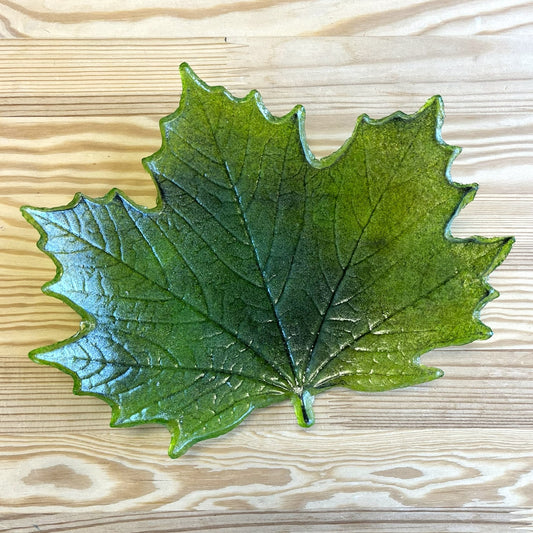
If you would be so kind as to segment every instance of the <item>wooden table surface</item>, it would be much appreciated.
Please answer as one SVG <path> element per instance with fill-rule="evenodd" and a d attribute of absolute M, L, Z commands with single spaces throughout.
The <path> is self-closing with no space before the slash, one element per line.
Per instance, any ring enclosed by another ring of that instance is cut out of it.
<path fill-rule="evenodd" d="M 0 9 L 0 133 L 0 280 L 2 317 L 0 331 L 0 531 L 307 531 L 504 532 L 533 526 L 533 5 L 517 0 L 455 1 L 238 0 L 150 1 L 81 1 L 1 0 Z M 398 109 L 414 113 L 431 95 L 442 94 L 447 114 L 442 136 L 448 143 L 464 147 L 451 171 L 455 181 L 480 183 L 477 197 L 453 223 L 454 235 L 516 235 L 516 243 L 507 261 L 490 278 L 502 295 L 486 307 L 481 317 L 495 331 L 492 340 L 430 352 L 422 360 L 446 371 L 442 380 L 376 395 L 336 389 L 316 398 L 316 425 L 307 431 L 297 426 L 288 402 L 254 412 L 243 424 L 227 435 L 195 445 L 185 456 L 172 461 L 166 453 L 170 435 L 163 426 L 109 429 L 110 408 L 97 398 L 72 396 L 72 378 L 54 369 L 30 362 L 27 351 L 72 335 L 80 320 L 69 307 L 41 293 L 40 286 L 55 275 L 52 262 L 34 246 L 38 235 L 20 216 L 20 205 L 57 206 L 68 203 L 76 191 L 98 197 L 117 186 L 141 204 L 154 205 L 154 187 L 139 160 L 160 147 L 158 119 L 176 108 L 181 91 L 177 65 L 185 59 L 208 84 L 223 84 L 239 96 L 257 87 L 273 114 L 284 114 L 298 102 L 306 106 L 308 143 L 318 157 L 332 152 L 349 136 L 359 113 L 382 117 Z"/>

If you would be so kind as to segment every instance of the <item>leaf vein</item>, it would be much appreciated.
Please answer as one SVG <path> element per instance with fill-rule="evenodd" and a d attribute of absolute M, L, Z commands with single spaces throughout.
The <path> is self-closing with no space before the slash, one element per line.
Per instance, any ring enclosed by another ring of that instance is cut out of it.
<path fill-rule="evenodd" d="M 342 269 L 342 273 L 338 280 L 322 315 L 320 323 L 309 353 L 310 353 L 306 367 L 305 373 L 307 375 L 315 357 L 317 345 L 323 328 L 326 322 L 326 318 L 331 308 L 337 293 L 345 278 L 348 271 L 352 267 L 352 262 L 358 250 L 364 234 L 371 222 L 375 212 L 382 201 L 389 187 L 395 178 L 406 157 L 422 129 L 422 124 L 420 124 L 407 146 L 404 150 L 399 162 L 391 173 L 379 197 L 371 210 L 367 220 L 360 233 L 354 245 L 346 266 Z M 363 140 L 363 145 L 365 148 L 365 170 L 367 176 L 368 174 L 368 159 L 366 155 L 366 146 L 364 134 L 364 128 L 362 132 Z"/>
<path fill-rule="evenodd" d="M 130 269 L 134 273 L 145 279 L 147 281 L 167 293 L 171 296 L 181 301 L 187 305 L 194 311 L 234 338 L 247 348 L 256 354 L 262 359 L 281 377 L 286 379 L 285 373 L 265 357 L 248 342 L 240 337 L 237 333 L 232 331 L 223 324 L 207 314 L 203 311 L 186 300 L 184 297 L 173 292 L 167 287 L 162 286 L 157 282 L 147 277 L 144 273 L 137 270 L 132 266 L 116 257 L 106 250 L 99 247 L 95 244 L 86 240 L 82 235 L 77 235 L 78 238 L 97 250 L 107 255 L 116 261 L 120 262 Z M 66 229 L 55 222 L 49 221 L 52 224 L 57 226 L 61 229 Z"/>
<path fill-rule="evenodd" d="M 261 276 L 264 288 L 266 292 L 274 315 L 276 319 L 276 324 L 281 336 L 282 341 L 292 369 L 292 376 L 286 376 L 290 384 L 297 375 L 295 362 L 285 334 L 268 284 L 266 279 L 266 275 L 260 265 L 260 261 L 257 252 L 257 248 L 254 242 L 247 217 L 242 204 L 242 198 L 238 190 L 230 168 L 227 162 L 223 157 L 207 112 L 206 111 L 203 102 L 200 102 L 200 106 L 203 111 L 207 121 L 211 128 L 211 134 L 214 144 L 218 150 L 219 156 L 225 167 L 228 180 L 232 188 L 239 214 L 243 222 L 244 228 L 247 234 L 256 266 Z"/>

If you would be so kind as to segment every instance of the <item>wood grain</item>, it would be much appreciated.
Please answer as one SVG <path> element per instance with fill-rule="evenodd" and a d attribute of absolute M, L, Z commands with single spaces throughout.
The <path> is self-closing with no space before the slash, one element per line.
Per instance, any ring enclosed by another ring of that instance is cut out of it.
<path fill-rule="evenodd" d="M 238 35 L 295 35 L 299 36 L 318 35 L 429 35 L 527 34 L 533 32 L 533 14 L 529 2 L 522 0 L 493 0 L 461 2 L 457 0 L 404 0 L 391 2 L 386 0 L 360 0 L 354 3 L 341 0 L 193 0 L 187 2 L 177 2 L 173 0 L 97 0 L 92 2 L 52 0 L 1 0 L 0 36 L 42 38 L 59 37 L 76 38 L 90 36 L 94 38 L 114 38 L 128 36 L 143 38 L 163 37 L 232 36 L 238 30 Z"/>
<path fill-rule="evenodd" d="M 296 434 L 276 428 L 253 431 L 239 428 L 215 441 L 205 442 L 178 461 L 161 457 L 161 446 L 167 445 L 168 433 L 163 429 L 130 428 L 125 430 L 109 430 L 105 433 L 61 433 L 30 438 L 26 436 L 0 436 L 2 485 L 10 487 L 9 493 L 2 496 L 1 509 L 7 514 L 18 511 L 51 513 L 71 510 L 120 512 L 158 508 L 163 511 L 187 510 L 254 510 L 271 509 L 300 511 L 415 508 L 531 508 L 533 501 L 531 463 L 532 432 L 526 429 L 514 431 L 487 429 L 360 430 L 336 433 L 318 428 Z"/>
<path fill-rule="evenodd" d="M 236 531 L 434 531 L 497 532 L 529 527 L 533 519 L 533 206 L 533 52 L 520 34 L 529 29 L 525 6 L 518 2 L 485 3 L 481 9 L 475 2 L 408 2 L 377 17 L 379 2 L 361 2 L 353 18 L 349 4 L 338 19 L 302 16 L 302 34 L 350 33 L 351 37 L 249 38 L 244 13 L 272 24 L 273 17 L 303 7 L 300 2 L 206 2 L 186 25 L 191 36 L 201 25 L 224 28 L 220 20 L 239 20 L 242 37 L 174 39 L 186 15 L 159 2 L 160 8 L 147 2 L 101 3 L 87 11 L 86 3 L 32 2 L 0 2 L 1 33 L 39 37 L 50 31 L 57 36 L 109 36 L 113 39 L 0 40 L 0 352 L 0 488 L 0 531 Z M 40 293 L 40 286 L 54 275 L 53 263 L 34 247 L 38 234 L 20 217 L 19 205 L 57 206 L 69 202 L 76 191 L 99 197 L 115 186 L 143 205 L 153 205 L 156 189 L 139 161 L 160 147 L 158 119 L 178 106 L 180 87 L 177 66 L 186 59 L 208 83 L 224 84 L 240 97 L 253 88 L 260 89 L 267 105 L 276 115 L 286 113 L 298 102 L 307 108 L 306 130 L 311 148 L 320 157 L 332 152 L 350 135 L 356 117 L 364 111 L 377 118 L 399 109 L 413 113 L 430 95 L 441 93 L 446 103 L 445 141 L 464 147 L 452 169 L 454 180 L 480 183 L 477 197 L 453 223 L 454 235 L 515 235 L 518 239 L 507 261 L 490 278 L 502 295 L 485 308 L 482 319 L 495 330 L 492 340 L 432 351 L 423 362 L 445 369 L 443 380 L 377 395 L 335 389 L 316 398 L 317 424 L 308 432 L 297 427 L 289 403 L 255 412 L 233 433 L 197 445 L 177 461 L 165 456 L 170 436 L 163 426 L 109 429 L 109 406 L 92 397 L 72 397 L 72 378 L 51 368 L 33 364 L 27 357 L 28 350 L 74 334 L 80 319 L 69 307 Z M 476 33 L 506 32 L 507 36 L 449 37 L 456 31 L 477 27 Z M 357 33 L 401 31 L 410 37 L 362 37 Z M 157 22 L 164 22 L 155 39 L 140 39 Z M 316 15 L 336 3 L 307 2 Z M 136 40 L 116 38 L 134 30 L 141 32 Z"/>
<path fill-rule="evenodd" d="M 153 39 L 142 41 L 130 39 L 99 40 L 0 40 L 0 90 L 2 115 L 42 116 L 59 115 L 131 115 L 162 114 L 175 109 L 180 88 L 178 64 L 186 60 L 207 83 L 216 84 L 223 80 L 226 87 L 241 97 L 252 88 L 260 90 L 268 107 L 278 114 L 288 112 L 296 102 L 306 105 L 309 121 L 316 115 L 322 117 L 335 113 L 337 126 L 352 128 L 355 115 L 364 112 L 372 116 L 401 109 L 412 113 L 434 94 L 443 94 L 449 113 L 461 112 L 473 115 L 514 114 L 532 110 L 531 71 L 533 52 L 520 37 L 455 37 L 396 37 L 254 38 L 241 36 L 232 38 L 188 39 Z"/>
<path fill-rule="evenodd" d="M 426 533 L 430 531 L 472 533 L 502 533 L 527 529 L 527 524 L 523 519 L 524 510 L 451 509 L 444 511 L 438 508 L 429 509 L 383 510 L 362 509 L 355 511 L 314 511 L 298 512 L 224 511 L 195 513 L 187 512 L 136 513 L 76 514 L 75 518 L 69 514 L 35 515 L 5 519 L 4 526 L 14 533 L 24 533 L 66 531 L 75 531 L 79 533 L 98 533 L 102 531 L 144 533 L 148 531 L 205 533 L 214 531 L 231 532 L 242 530 L 263 533 L 324 533 L 338 533 L 347 531 L 393 533 L 408 530 L 417 533 Z"/>

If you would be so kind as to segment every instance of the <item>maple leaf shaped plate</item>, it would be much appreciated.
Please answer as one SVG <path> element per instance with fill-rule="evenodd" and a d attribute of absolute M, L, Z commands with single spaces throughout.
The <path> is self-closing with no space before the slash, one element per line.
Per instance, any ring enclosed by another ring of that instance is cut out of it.
<path fill-rule="evenodd" d="M 315 395 L 337 385 L 361 391 L 382 391 L 429 381 L 442 375 L 441 370 L 420 365 L 419 357 L 430 349 L 488 338 L 492 331 L 479 320 L 480 308 L 497 295 L 485 279 L 510 251 L 513 238 L 453 238 L 449 228 L 454 215 L 475 196 L 476 186 L 452 183 L 448 170 L 459 149 L 443 143 L 440 133 L 444 110 L 440 97 L 433 97 L 413 116 L 399 112 L 378 121 L 361 115 L 350 138 L 338 151 L 321 160 L 314 159 L 304 138 L 304 109 L 299 105 L 280 119 L 269 114 L 256 90 L 241 98 L 232 97 L 223 87 L 207 87 L 185 63 L 181 67 L 183 90 L 178 111 L 161 120 L 162 148 L 143 162 L 159 190 L 155 209 L 135 205 L 117 189 L 97 200 L 78 193 L 69 205 L 53 209 L 22 207 L 24 217 L 40 231 L 39 247 L 56 262 L 57 275 L 42 291 L 66 302 L 82 316 L 81 329 L 74 337 L 30 353 L 32 360 L 57 367 L 74 377 L 74 393 L 96 395 L 112 406 L 112 427 L 155 422 L 166 424 L 172 435 L 169 455 L 177 457 L 198 441 L 225 433 L 241 422 L 253 409 L 290 399 L 302 427 L 314 422 L 312 405 Z"/>

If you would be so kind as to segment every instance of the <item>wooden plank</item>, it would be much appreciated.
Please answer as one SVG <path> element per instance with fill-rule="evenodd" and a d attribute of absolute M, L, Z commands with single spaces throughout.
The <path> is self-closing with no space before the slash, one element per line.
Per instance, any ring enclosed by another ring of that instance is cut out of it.
<path fill-rule="evenodd" d="M 106 512 L 204 510 L 255 510 L 302 511 L 374 509 L 381 510 L 418 508 L 485 509 L 497 510 L 531 508 L 533 504 L 531 461 L 533 434 L 529 429 L 491 429 L 359 430 L 334 433 L 314 428 L 298 435 L 274 428 L 252 433 L 238 429 L 218 439 L 199 443 L 177 462 L 164 456 L 169 437 L 167 431 L 156 429 L 149 433 L 139 428 L 108 430 L 108 434 L 64 433 L 36 436 L 9 434 L 0 436 L 1 486 L 10 488 L 0 503 L 0 513 L 17 513 Z"/>
<path fill-rule="evenodd" d="M 432 94 L 442 94 L 447 104 L 449 113 L 492 114 L 524 113 L 533 109 L 531 82 L 533 52 L 530 47 L 523 47 L 523 38 L 509 37 L 446 38 L 448 37 L 397 37 L 259 38 L 247 37 L 199 39 L 103 40 L 0 40 L 0 94 L 2 98 L 0 114 L 31 116 L 76 114 L 83 115 L 165 114 L 175 108 L 180 90 L 178 67 L 180 62 L 187 61 L 207 83 L 221 84 L 241 97 L 252 88 L 260 90 L 268 106 L 276 113 L 286 113 L 297 103 L 304 103 L 310 115 L 345 114 L 350 127 L 356 115 L 364 112 L 378 116 L 401 108 L 408 112 L 415 111 Z"/>
<path fill-rule="evenodd" d="M 52 0 L 3 0 L 1 4 L 0 37 L 47 38 L 51 36 L 71 38 L 90 36 L 97 38 L 112 38 L 135 35 L 139 38 L 165 37 L 172 38 L 178 35 L 185 37 L 232 35 L 237 31 L 243 35 L 421 35 L 529 34 L 533 29 L 533 16 L 529 3 L 519 0 L 488 0 L 484 2 L 451 0 L 400 0 L 393 2 L 382 0 L 360 0 L 356 2 L 345 2 L 322 0 L 195 0 L 188 2 L 177 2 L 173 0 L 99 0 L 91 2 Z"/>
<path fill-rule="evenodd" d="M 13 533 L 58 532 L 74 531 L 78 533 L 99 533 L 104 530 L 109 532 L 134 533 L 162 532 L 169 533 L 187 532 L 206 533 L 214 531 L 233 532 L 240 530 L 262 533 L 324 533 L 337 533 L 349 531 L 383 533 L 396 533 L 408 527 L 410 532 L 426 533 L 430 531 L 472 533 L 504 533 L 511 531 L 525 530 L 529 522 L 524 516 L 529 510 L 516 508 L 494 510 L 480 509 L 447 509 L 432 508 L 428 509 L 384 510 L 362 509 L 355 511 L 311 511 L 299 512 L 221 511 L 134 513 L 89 513 L 38 515 L 6 517 L 2 524 Z"/>

